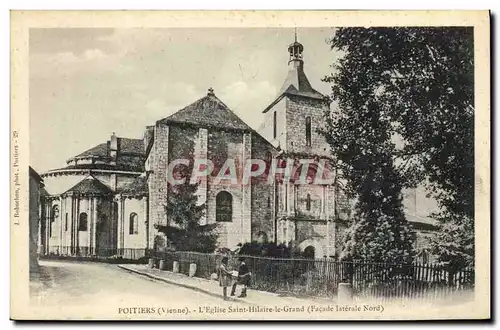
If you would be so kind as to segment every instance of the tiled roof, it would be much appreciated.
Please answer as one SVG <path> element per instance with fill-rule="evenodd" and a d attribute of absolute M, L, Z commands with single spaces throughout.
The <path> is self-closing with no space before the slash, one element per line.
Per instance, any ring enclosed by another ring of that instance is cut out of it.
<path fill-rule="evenodd" d="M 63 168 L 55 169 L 48 172 L 52 172 L 61 170 L 80 169 L 110 170 L 123 171 L 142 172 L 144 168 L 145 154 L 143 139 L 136 139 L 117 137 L 118 152 L 115 164 L 111 163 L 112 160 L 110 156 L 109 149 L 110 141 L 102 143 L 79 154 L 71 158 L 67 162 L 69 165 Z M 70 162 L 76 161 L 80 158 L 95 158 L 104 163 L 90 164 L 76 164 Z"/>
<path fill-rule="evenodd" d="M 303 64 L 297 64 L 289 69 L 288 74 L 274 101 L 262 111 L 265 113 L 270 109 L 286 95 L 292 95 L 306 97 L 315 99 L 320 100 L 326 100 L 325 96 L 314 89 L 311 85 L 303 69 Z"/>
<path fill-rule="evenodd" d="M 135 162 L 141 164 L 135 164 L 127 163 L 119 161 L 116 165 L 112 164 L 85 164 L 69 165 L 65 167 L 51 170 L 44 174 L 44 175 L 48 173 L 55 172 L 63 170 L 106 170 L 113 171 L 136 172 L 142 172 L 143 170 L 142 158 Z"/>
<path fill-rule="evenodd" d="M 144 154 L 144 143 L 142 139 L 135 139 L 118 137 L 117 139 L 119 152 L 121 154 Z M 80 158 L 89 156 L 102 157 L 108 157 L 109 141 L 105 142 L 107 143 L 102 143 L 79 154 L 72 158 Z"/>
<path fill-rule="evenodd" d="M 304 72 L 302 64 L 294 66 L 290 69 L 284 83 L 281 88 L 279 92 L 278 97 L 284 94 L 288 94 L 299 95 L 313 98 L 322 99 L 324 98 L 324 95 L 313 89 L 307 77 Z"/>
<path fill-rule="evenodd" d="M 287 89 L 283 92 L 283 94 L 296 95 L 300 96 L 304 96 L 317 99 L 323 99 L 325 98 L 322 94 L 311 88 L 310 90 L 306 89 L 298 89 L 293 85 L 289 85 Z"/>
<path fill-rule="evenodd" d="M 98 145 L 83 152 L 82 153 L 75 156 L 72 158 L 78 158 L 90 156 L 104 157 L 108 156 L 108 150 L 107 143 L 102 143 Z"/>
<path fill-rule="evenodd" d="M 107 186 L 97 179 L 90 175 L 84 179 L 71 188 L 67 191 L 65 193 L 73 192 L 79 194 L 103 194 L 105 195 L 113 192 Z"/>
<path fill-rule="evenodd" d="M 226 128 L 239 130 L 252 131 L 250 127 L 233 112 L 219 99 L 210 91 L 206 96 L 178 111 L 170 116 L 159 121 L 162 123 L 186 123 L 201 127 L 213 127 L 222 129 Z"/>
<path fill-rule="evenodd" d="M 145 154 L 144 147 L 144 141 L 141 139 L 119 138 L 118 139 L 118 144 L 120 152 L 121 153 Z"/>
<path fill-rule="evenodd" d="M 147 181 L 145 176 L 141 175 L 142 176 L 136 177 L 134 181 L 130 183 L 123 188 L 118 191 L 118 192 L 123 194 L 124 195 L 130 195 L 134 196 L 139 195 L 144 195 L 148 194 L 148 188 Z"/>

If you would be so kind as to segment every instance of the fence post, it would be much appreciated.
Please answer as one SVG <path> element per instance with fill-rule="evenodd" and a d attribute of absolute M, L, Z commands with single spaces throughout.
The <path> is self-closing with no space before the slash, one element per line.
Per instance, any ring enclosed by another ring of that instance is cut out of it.
<path fill-rule="evenodd" d="M 339 283 L 338 286 L 338 302 L 341 303 L 346 303 L 351 302 L 353 297 L 353 293 L 352 284 L 350 283 Z"/>
<path fill-rule="evenodd" d="M 191 263 L 189 267 L 189 277 L 194 277 L 194 276 L 196 273 L 197 267 L 196 263 Z"/>
<path fill-rule="evenodd" d="M 339 303 L 347 303 L 352 301 L 353 295 L 353 285 L 354 269 L 354 265 L 353 261 L 349 261 L 344 263 L 345 267 L 344 273 L 342 277 L 341 281 L 338 285 L 337 299 Z"/>
<path fill-rule="evenodd" d="M 179 273 L 180 268 L 179 267 L 179 262 L 177 261 L 173 261 L 173 273 Z"/>

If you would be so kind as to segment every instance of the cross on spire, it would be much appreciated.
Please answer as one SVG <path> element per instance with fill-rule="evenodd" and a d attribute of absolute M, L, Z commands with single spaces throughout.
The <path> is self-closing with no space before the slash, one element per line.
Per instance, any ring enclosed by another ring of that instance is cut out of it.
<path fill-rule="evenodd" d="M 214 90 L 211 86 L 208 90 L 207 96 L 208 95 L 212 95 L 212 96 L 216 94 L 214 94 Z"/>

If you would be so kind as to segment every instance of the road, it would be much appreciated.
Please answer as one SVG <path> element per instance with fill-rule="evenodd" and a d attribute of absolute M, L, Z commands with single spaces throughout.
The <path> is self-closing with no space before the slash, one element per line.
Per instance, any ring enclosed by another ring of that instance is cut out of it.
<path fill-rule="evenodd" d="M 45 308 L 67 308 L 76 307 L 115 306 L 115 309 L 122 308 L 121 314 L 135 315 L 138 311 L 134 312 L 133 308 L 138 307 L 165 308 L 177 309 L 187 306 L 198 306 L 214 308 L 236 308 L 247 305 L 240 302 L 228 301 L 199 292 L 158 281 L 119 269 L 116 265 L 100 263 L 56 261 L 41 261 L 40 281 L 38 285 L 31 285 L 31 302 Z M 203 311 L 204 318 L 217 318 L 217 311 L 210 312 Z M 140 313 L 147 313 L 152 312 L 143 309 Z"/>

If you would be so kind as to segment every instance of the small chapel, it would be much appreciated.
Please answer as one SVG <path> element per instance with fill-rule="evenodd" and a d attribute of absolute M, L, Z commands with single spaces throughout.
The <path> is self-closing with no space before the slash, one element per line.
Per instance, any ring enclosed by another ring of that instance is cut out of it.
<path fill-rule="evenodd" d="M 219 99 L 211 87 L 203 97 L 146 128 L 143 139 L 133 139 L 111 135 L 109 140 L 69 159 L 65 167 L 49 171 L 41 175 L 45 184 L 41 199 L 39 238 L 39 254 L 114 256 L 136 259 L 144 256 L 147 250 L 153 248 L 158 233 L 154 225 L 170 223 L 164 208 L 169 194 L 168 183 L 171 167 L 178 159 L 204 159 L 213 164 L 212 172 L 219 172 L 229 158 L 233 160 L 239 177 L 249 160 L 263 160 L 267 167 L 263 176 L 253 178 L 248 182 L 225 180 L 209 175 L 200 180 L 197 193 L 199 202 L 205 206 L 204 223 L 217 223 L 218 246 L 232 249 L 240 243 L 262 240 L 295 246 L 307 257 L 335 257 L 341 249 L 342 236 L 350 221 L 352 205 L 343 195 L 335 181 L 321 182 L 314 179 L 318 172 L 333 171 L 330 147 L 317 130 L 324 124 L 323 115 L 330 107 L 329 98 L 314 89 L 306 76 L 303 56 L 304 46 L 296 40 L 288 46 L 288 73 L 277 95 L 262 112 L 264 116 L 263 125 L 257 130 L 252 129 Z M 409 219 L 418 231 L 420 242 L 435 228 L 430 219 L 415 213 Z M 273 165 L 292 163 L 298 170 L 297 175 L 285 180 L 274 172 Z M 409 197 L 408 202 L 416 210 L 416 201 Z M 300 173 L 305 173 L 306 182 L 297 178 Z"/>

